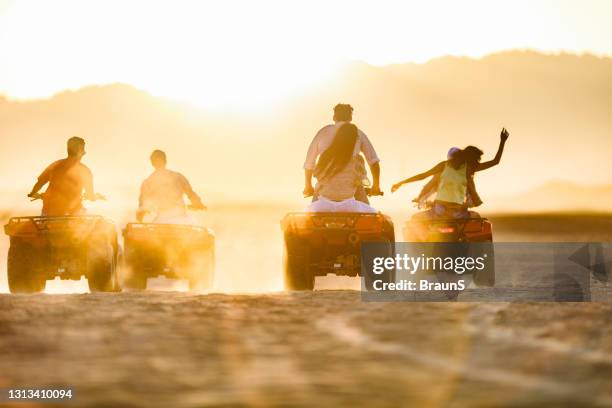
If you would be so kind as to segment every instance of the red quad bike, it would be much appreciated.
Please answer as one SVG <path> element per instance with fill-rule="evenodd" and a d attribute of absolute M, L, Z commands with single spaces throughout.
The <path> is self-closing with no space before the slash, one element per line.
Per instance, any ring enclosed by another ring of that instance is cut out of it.
<path fill-rule="evenodd" d="M 486 254 L 486 267 L 481 271 L 474 271 L 472 277 L 475 284 L 480 287 L 492 287 L 495 283 L 494 252 L 492 228 L 491 222 L 481 216 L 476 212 L 470 211 L 468 218 L 441 218 L 431 217 L 428 212 L 422 212 L 415 214 L 404 226 L 404 238 L 406 242 L 421 243 L 441 243 L 432 247 L 433 254 L 428 255 L 457 257 L 462 256 L 478 257 Z"/>
<path fill-rule="evenodd" d="M 331 273 L 338 275 L 355 277 L 362 274 L 361 267 L 361 244 L 367 242 L 387 243 L 391 249 L 395 242 L 394 226 L 391 218 L 381 213 L 289 213 L 281 220 L 281 227 L 284 234 L 284 253 L 283 260 L 285 289 L 290 290 L 314 290 L 315 276 L 325 276 Z M 391 275 L 385 279 L 395 279 Z"/>
<path fill-rule="evenodd" d="M 118 253 L 118 245 L 115 224 L 101 216 L 83 216 L 37 217 L 13 217 L 5 226 L 5 232 L 10 238 L 7 271 L 10 293 L 35 293 L 44 291 L 47 281 L 59 276 L 63 280 L 79 280 L 83 275 L 87 278 L 90 292 L 110 292 L 120 290 L 116 272 Z"/>
<path fill-rule="evenodd" d="M 190 290 L 208 290 L 212 288 L 214 273 L 214 251 L 215 241 L 213 231 L 205 227 L 188 225 L 146 223 L 129 223 L 123 231 L 124 239 L 124 259 L 125 263 L 123 283 L 126 288 L 146 290 L 147 279 L 151 277 L 163 276 L 173 279 L 184 279 L 188 280 Z"/>

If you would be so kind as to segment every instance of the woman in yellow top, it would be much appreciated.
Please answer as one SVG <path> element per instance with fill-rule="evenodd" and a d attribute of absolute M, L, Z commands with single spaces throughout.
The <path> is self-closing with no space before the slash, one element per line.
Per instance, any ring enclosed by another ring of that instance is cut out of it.
<path fill-rule="evenodd" d="M 432 212 L 434 216 L 449 216 L 455 218 L 467 217 L 469 214 L 466 203 L 466 195 L 468 188 L 468 182 L 475 172 L 482 171 L 499 164 L 505 144 L 509 136 L 508 131 L 503 127 L 500 136 L 500 142 L 496 156 L 493 160 L 482 163 L 480 162 L 483 152 L 475 146 L 469 146 L 453 155 L 449 160 L 441 162 L 427 172 L 416 175 L 393 185 L 391 191 L 394 192 L 404 184 L 421 180 L 434 175 L 439 175 L 440 179 Z"/>

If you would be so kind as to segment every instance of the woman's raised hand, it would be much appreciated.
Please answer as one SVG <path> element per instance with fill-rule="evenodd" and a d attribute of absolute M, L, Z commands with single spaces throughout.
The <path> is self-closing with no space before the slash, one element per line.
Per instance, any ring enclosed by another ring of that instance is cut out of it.
<path fill-rule="evenodd" d="M 508 139 L 509 135 L 509 132 L 504 128 L 503 128 L 500 134 L 500 138 L 502 142 L 504 142 Z"/>

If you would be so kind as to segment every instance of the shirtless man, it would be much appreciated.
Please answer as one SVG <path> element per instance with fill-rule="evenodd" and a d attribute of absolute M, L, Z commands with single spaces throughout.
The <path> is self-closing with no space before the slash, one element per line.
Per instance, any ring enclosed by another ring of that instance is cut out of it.
<path fill-rule="evenodd" d="M 102 195 L 94 193 L 93 182 L 93 176 L 89 168 L 80 162 L 85 153 L 85 141 L 79 137 L 71 137 L 67 142 L 67 150 L 68 156 L 49 165 L 38 178 L 37 182 L 27 196 L 34 199 L 43 198 L 42 216 L 70 216 L 82 214 L 86 211 L 83 206 L 83 198 L 92 201 L 104 199 Z M 40 189 L 48 182 L 49 186 L 43 194 L 39 194 Z"/>

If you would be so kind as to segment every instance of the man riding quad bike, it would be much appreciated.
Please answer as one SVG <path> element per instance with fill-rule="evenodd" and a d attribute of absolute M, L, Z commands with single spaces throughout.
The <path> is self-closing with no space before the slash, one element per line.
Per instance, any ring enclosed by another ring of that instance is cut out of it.
<path fill-rule="evenodd" d="M 157 149 L 151 156 L 151 162 L 155 170 L 142 184 L 137 217 L 138 222 L 128 224 L 124 230 L 125 265 L 123 281 L 125 287 L 133 289 L 146 289 L 147 279 L 151 277 L 163 276 L 174 279 L 187 279 L 190 290 L 208 290 L 212 288 L 214 273 L 214 234 L 211 229 L 198 225 L 188 213 L 187 209 L 197 211 L 206 209 L 200 198 L 193 190 L 189 182 L 182 174 L 166 169 L 166 154 Z M 192 205 L 186 206 L 183 199 L 185 195 L 190 199 Z M 155 215 L 150 222 L 144 222 L 148 214 Z"/>
<path fill-rule="evenodd" d="M 305 197 L 313 196 L 312 202 L 304 213 L 291 213 L 286 215 L 280 223 L 284 236 L 284 274 L 285 288 L 289 290 L 314 290 L 315 276 L 324 276 L 330 273 L 348 276 L 363 276 L 367 287 L 371 286 L 371 274 L 364 273 L 366 261 L 362 269 L 362 243 L 369 242 L 387 243 L 386 248 L 391 250 L 395 240 L 392 220 L 370 206 L 367 196 L 382 195 L 379 186 L 379 160 L 367 136 L 351 123 L 352 109 L 351 105 L 338 104 L 334 110 L 334 125 L 323 128 L 310 145 L 305 164 Z M 367 159 L 374 181 L 369 190 L 365 188 L 370 184 L 362 151 Z M 311 185 L 312 175 L 318 180 L 315 187 Z M 395 276 L 386 276 L 389 281 Z"/>
<path fill-rule="evenodd" d="M 5 228 L 5 233 L 11 238 L 7 264 L 7 271 L 9 288 L 12 293 L 32 293 L 44 291 L 47 281 L 56 278 L 78 280 L 85 275 L 91 292 L 120 290 L 116 273 L 118 247 L 116 230 L 112 222 L 100 216 L 86 214 L 82 203 L 83 199 L 94 200 L 105 199 L 100 195 L 93 192 L 93 176 L 88 168 L 80 162 L 85 152 L 85 142 L 82 138 L 74 137 L 68 140 L 68 157 L 53 163 L 41 174 L 29 195 L 32 200 L 43 199 L 42 216 L 18 217 L 11 218 Z M 40 195 L 39 191 L 47 182 L 49 185 L 45 193 Z"/>
<path fill-rule="evenodd" d="M 379 212 L 303 212 L 287 214 L 280 222 L 284 237 L 283 265 L 285 290 L 313 290 L 316 277 L 331 274 L 339 276 L 363 276 L 366 280 L 365 285 L 368 289 L 372 283 L 368 281 L 369 274 L 364 274 L 362 268 L 362 243 L 381 243 L 392 252 L 395 239 L 394 226 L 391 218 Z M 394 275 L 391 271 L 388 275 L 379 278 L 388 281 L 394 281 Z M 367 188 L 365 194 L 372 195 Z"/>

